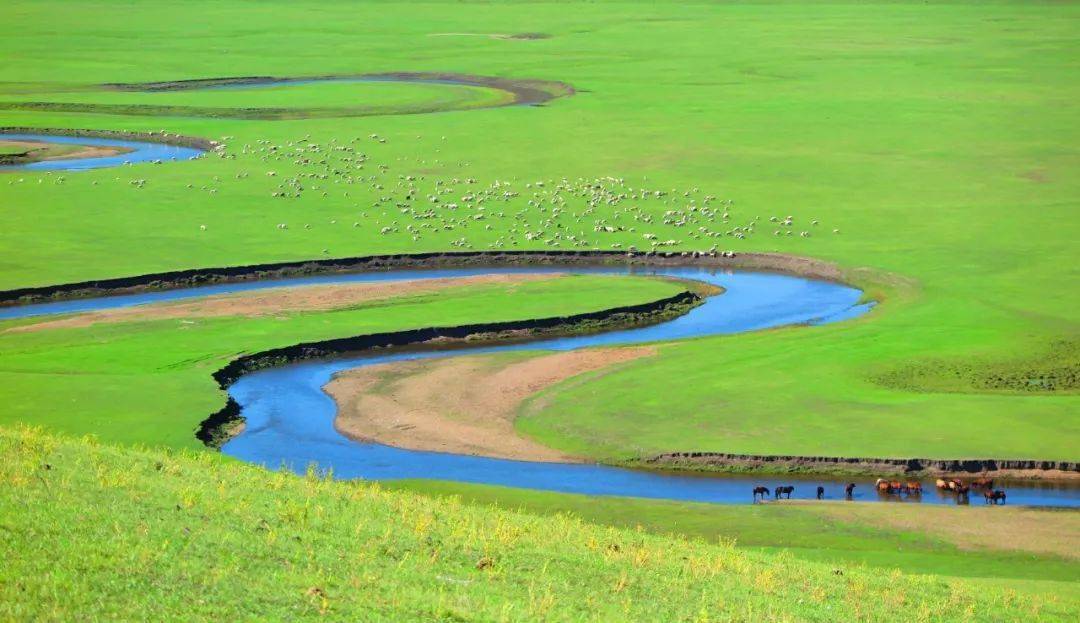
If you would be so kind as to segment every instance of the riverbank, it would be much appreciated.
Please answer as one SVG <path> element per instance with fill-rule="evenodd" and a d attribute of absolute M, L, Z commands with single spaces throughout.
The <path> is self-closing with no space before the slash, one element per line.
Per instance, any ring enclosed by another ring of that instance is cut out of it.
<path fill-rule="evenodd" d="M 402 362 L 357 368 L 336 374 L 324 389 L 337 403 L 336 430 L 357 441 L 374 442 L 403 448 L 529 461 L 580 462 L 587 460 L 562 453 L 521 436 L 513 428 L 522 402 L 542 389 L 582 374 L 599 373 L 621 364 L 655 354 L 655 347 L 629 347 L 561 352 L 507 362 L 502 358 L 464 356 L 445 359 Z"/>
<path fill-rule="evenodd" d="M 62 145 L 40 141 L 18 140 L 4 140 L 0 133 L 0 166 L 11 166 L 29 164 L 34 162 L 104 157 L 111 157 L 131 152 L 131 148 L 87 145 Z"/>
<path fill-rule="evenodd" d="M 900 284 L 908 289 L 913 284 L 899 276 L 882 274 L 869 269 L 846 269 L 826 260 L 775 253 L 666 252 L 575 251 L 466 251 L 427 253 L 371 255 L 344 258 L 314 259 L 235 266 L 190 269 L 43 286 L 24 287 L 0 291 L 0 307 L 81 298 L 93 298 L 212 285 L 326 275 L 410 269 L 431 269 L 465 267 L 480 267 L 624 265 L 630 267 L 698 266 L 720 270 L 737 270 L 773 272 L 833 282 L 859 285 L 863 280 L 873 285 L 887 283 L 889 290 Z"/>
<path fill-rule="evenodd" d="M 113 130 L 19 126 L 1 126 L 0 131 L 0 138 L 5 134 L 33 134 L 37 135 L 110 139 L 153 142 L 208 151 L 219 148 L 221 144 L 217 141 L 195 136 L 191 136 L 161 131 L 157 132 L 148 132 Z"/>
<path fill-rule="evenodd" d="M 1080 463 L 1068 461 L 1027 460 L 1019 459 L 861 458 L 732 454 L 717 452 L 671 452 L 629 462 L 631 466 L 653 469 L 668 469 L 707 472 L 779 474 L 822 474 L 864 476 L 927 478 L 963 478 L 984 477 L 1020 480 L 1034 480 L 1080 482 Z"/>
<path fill-rule="evenodd" d="M 449 350 L 458 347 L 529 342 L 544 338 L 591 334 L 654 325 L 683 315 L 704 302 L 701 297 L 688 291 L 647 303 L 561 317 L 419 329 L 389 333 L 373 334 L 307 343 L 240 356 L 213 374 L 220 387 L 225 390 L 246 373 L 296 362 L 367 352 L 388 353 L 387 349 L 402 350 Z M 230 397 L 225 406 L 211 415 L 200 424 L 196 437 L 210 447 L 219 447 L 242 430 L 238 426 L 244 420 L 240 406 Z"/>
<path fill-rule="evenodd" d="M 708 603 L 710 618 L 739 619 L 752 609 L 770 619 L 887 621 L 899 611 L 947 612 L 961 604 L 974 619 L 1027 620 L 1035 611 L 1048 620 L 1072 620 L 1077 609 L 1076 593 L 1064 585 L 1012 581 L 1011 570 L 1029 568 L 1026 577 L 1037 582 L 1057 571 L 1060 579 L 1076 569 L 1047 555 L 1021 550 L 1028 560 L 998 554 L 962 556 L 964 572 L 991 570 L 1011 582 L 992 586 L 973 578 L 929 577 L 868 567 L 855 557 L 817 561 L 734 547 L 731 540 L 657 534 L 650 527 L 660 512 L 676 522 L 684 505 L 625 502 L 646 514 L 646 528 L 599 526 L 571 510 L 536 514 L 389 489 L 381 485 L 289 476 L 199 453 L 115 446 L 91 439 L 49 435 L 37 430 L 0 428 L 0 517 L 4 518 L 5 573 L 12 580 L 0 583 L 0 617 L 19 620 L 60 619 L 244 619 L 256 611 L 271 619 L 434 620 L 456 611 L 461 619 L 497 620 L 514 611 L 517 620 L 581 621 L 629 621 L 690 620 Z M 907 534 L 817 530 L 818 547 L 897 545 L 915 554 L 938 553 L 939 572 L 950 549 Z M 792 520 L 783 507 L 742 507 L 728 510 L 691 508 L 690 522 L 745 511 L 776 516 L 759 534 L 775 529 L 776 543 L 796 542 L 813 525 L 796 519 L 796 530 L 782 530 Z M 761 523 L 741 522 L 748 531 Z"/>

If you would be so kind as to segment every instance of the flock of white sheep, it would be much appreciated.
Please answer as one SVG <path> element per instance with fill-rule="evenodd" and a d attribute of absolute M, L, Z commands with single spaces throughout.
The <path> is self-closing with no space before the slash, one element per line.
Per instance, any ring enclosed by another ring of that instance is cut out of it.
<path fill-rule="evenodd" d="M 416 173 L 428 163 L 418 159 L 398 173 L 388 164 L 376 162 L 363 151 L 365 145 L 386 144 L 387 138 L 373 134 L 365 138 L 316 142 L 307 137 L 279 143 L 264 139 L 227 150 L 228 136 L 212 151 L 220 158 L 234 160 L 253 171 L 258 162 L 266 168 L 253 176 L 248 169 L 231 174 L 237 180 L 265 180 L 267 200 L 296 201 L 298 226 L 310 230 L 312 222 L 338 225 L 338 219 L 311 218 L 310 201 L 333 197 L 336 206 L 342 201 L 351 209 L 352 227 L 385 237 L 406 236 L 414 243 L 433 236 L 455 248 L 511 248 L 618 249 L 630 251 L 668 250 L 686 245 L 716 253 L 726 239 L 742 240 L 763 232 L 776 236 L 810 237 L 820 227 L 817 219 L 796 220 L 795 216 L 737 217 L 732 200 L 722 200 L 695 187 L 684 189 L 637 186 L 620 177 L 502 180 L 484 183 L 472 177 L 437 177 Z M 224 184 L 221 175 L 197 188 L 212 195 Z M 144 177 L 127 181 L 140 190 L 148 183 Z M 276 229 L 286 232 L 291 223 L 278 221 Z"/>

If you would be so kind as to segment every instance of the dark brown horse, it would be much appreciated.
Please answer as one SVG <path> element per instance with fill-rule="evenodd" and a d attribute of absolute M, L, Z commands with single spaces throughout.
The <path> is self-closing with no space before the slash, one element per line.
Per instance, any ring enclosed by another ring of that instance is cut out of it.
<path fill-rule="evenodd" d="M 992 490 L 994 485 L 994 479 L 986 477 L 982 477 L 976 479 L 972 481 L 971 486 L 974 488 L 979 488 L 988 490 Z"/>
<path fill-rule="evenodd" d="M 753 488 L 753 498 L 756 502 L 759 495 L 763 501 L 770 492 L 770 488 L 763 486 L 758 486 Z"/>
<path fill-rule="evenodd" d="M 786 498 L 789 499 L 794 490 L 794 486 L 777 486 L 774 491 L 775 499 L 780 499 L 780 495 L 786 495 Z"/>
<path fill-rule="evenodd" d="M 824 496 L 825 490 L 826 489 L 822 486 L 818 486 L 816 490 L 816 496 L 818 500 L 822 500 Z"/>
<path fill-rule="evenodd" d="M 855 483 L 848 483 L 845 487 L 845 495 L 848 499 L 852 498 L 854 490 L 856 486 Z"/>
<path fill-rule="evenodd" d="M 990 490 L 984 492 L 985 503 L 990 504 L 1005 504 L 1006 498 L 1006 493 L 1002 490 L 998 490 L 988 491 Z"/>

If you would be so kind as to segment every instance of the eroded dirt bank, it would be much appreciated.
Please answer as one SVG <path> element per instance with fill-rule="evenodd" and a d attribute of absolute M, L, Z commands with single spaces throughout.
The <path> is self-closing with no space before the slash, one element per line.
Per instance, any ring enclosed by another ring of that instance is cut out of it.
<path fill-rule="evenodd" d="M 509 96 L 494 102 L 477 105 L 476 109 L 518 105 L 542 105 L 556 98 L 573 95 L 575 91 L 571 85 L 560 81 L 506 78 L 444 72 L 386 72 L 382 73 L 297 76 L 241 76 L 140 83 L 111 83 L 95 85 L 71 85 L 70 89 L 86 91 L 100 90 L 109 91 L 149 92 L 188 91 L 211 88 L 274 86 L 323 81 L 394 82 L 426 84 L 448 84 L 471 87 L 483 87 L 503 92 Z M 125 104 L 35 101 L 0 102 L 0 109 L 55 112 L 147 116 L 177 116 L 264 120 L 351 117 L 392 114 L 423 114 L 456 110 L 467 110 L 474 107 L 435 102 L 401 106 L 389 111 L 362 106 L 341 105 L 328 107 L 217 107 L 157 104 Z"/>
<path fill-rule="evenodd" d="M 545 251 L 465 251 L 457 252 L 376 255 L 183 270 L 0 291 L 0 306 L 191 287 L 216 284 L 264 280 L 304 276 L 404 269 L 430 269 L 459 267 L 540 265 L 549 266 L 601 265 L 614 266 L 699 266 L 720 269 L 770 271 L 836 282 L 847 282 L 852 275 L 832 263 L 817 259 L 770 253 L 727 254 L 691 252 Z"/>
<path fill-rule="evenodd" d="M 703 302 L 702 298 L 692 292 L 684 292 L 654 302 L 568 316 L 503 322 L 428 328 L 366 335 L 299 344 L 238 357 L 212 375 L 220 387 L 226 389 L 244 374 L 261 369 L 301 361 L 348 354 L 358 355 L 385 349 L 445 350 L 465 345 L 521 342 L 551 337 L 591 333 L 657 324 L 682 315 Z M 202 422 L 195 436 L 211 447 L 218 447 L 236 433 L 243 419 L 239 405 L 230 397 L 225 406 Z"/>
<path fill-rule="evenodd" d="M 640 461 L 642 465 L 653 468 L 739 472 L 848 474 L 859 475 L 863 474 L 930 477 L 945 476 L 985 476 L 1023 479 L 1080 480 L 1080 462 L 1006 459 L 931 459 L 823 457 L 784 455 L 756 455 L 709 452 L 672 452 L 653 456 Z"/>
<path fill-rule="evenodd" d="M 99 85 L 102 89 L 143 92 L 182 91 L 233 86 L 280 85 L 299 82 L 358 80 L 428 83 L 443 83 L 491 88 L 511 93 L 514 104 L 537 105 L 559 97 L 575 94 L 573 87 L 564 82 L 546 80 L 516 79 L 447 72 L 384 72 L 357 74 L 329 74 L 306 76 L 242 76 L 139 83 L 111 83 Z"/>
<path fill-rule="evenodd" d="M 338 309 L 373 301 L 397 297 L 436 292 L 447 288 L 520 283 L 552 279 L 560 276 L 559 272 L 543 274 L 495 274 L 453 278 L 420 279 L 401 281 L 304 286 L 271 289 L 208 297 L 195 300 L 106 309 L 53 319 L 43 316 L 43 321 L 11 328 L 6 332 L 29 332 L 52 329 L 86 327 L 91 325 L 122 322 L 238 316 L 256 317 L 296 312 Z"/>
<path fill-rule="evenodd" d="M 0 137 L 4 134 L 30 134 L 55 136 L 97 138 L 123 140 L 153 142 L 208 151 L 218 147 L 220 143 L 208 139 L 165 132 L 140 132 L 108 130 L 54 128 L 45 128 L 22 126 L 2 126 L 0 130 Z"/>
<path fill-rule="evenodd" d="M 0 154 L 0 165 L 16 165 L 44 161 L 76 159 L 114 156 L 133 151 L 128 148 L 118 147 L 87 145 L 72 146 L 72 150 L 62 152 L 55 149 L 56 144 L 39 141 L 19 140 L 4 140 L 0 133 L 0 146 L 23 150 L 18 153 Z"/>
<path fill-rule="evenodd" d="M 338 408 L 335 428 L 351 438 L 411 449 L 534 461 L 574 462 L 578 459 L 517 435 L 513 423 L 523 401 L 540 391 L 570 377 L 607 368 L 653 354 L 651 346 L 562 352 L 509 362 L 494 356 L 471 356 L 432 360 L 410 361 L 358 368 L 338 374 L 324 388 L 336 401 Z"/>

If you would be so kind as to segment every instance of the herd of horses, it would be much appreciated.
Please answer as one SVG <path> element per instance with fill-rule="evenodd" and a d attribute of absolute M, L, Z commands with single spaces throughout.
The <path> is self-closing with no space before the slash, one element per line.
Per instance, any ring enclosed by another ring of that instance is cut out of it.
<path fill-rule="evenodd" d="M 981 491 L 986 504 L 1006 504 L 1006 494 L 1004 490 L 994 488 L 994 479 L 983 477 L 966 483 L 959 479 L 936 479 L 935 486 L 939 491 L 955 493 L 958 503 L 969 503 L 971 489 Z M 921 496 L 923 489 L 921 482 L 909 480 L 904 482 L 879 478 L 875 481 L 875 488 L 879 495 L 888 496 Z M 771 494 L 775 500 L 790 499 L 795 487 L 788 485 L 780 485 L 771 490 L 765 486 L 756 486 L 753 490 L 753 502 L 764 501 Z M 844 489 L 846 499 L 852 499 L 856 483 L 848 483 Z M 824 486 L 816 486 L 816 496 L 818 500 L 824 499 L 825 491 Z"/>

